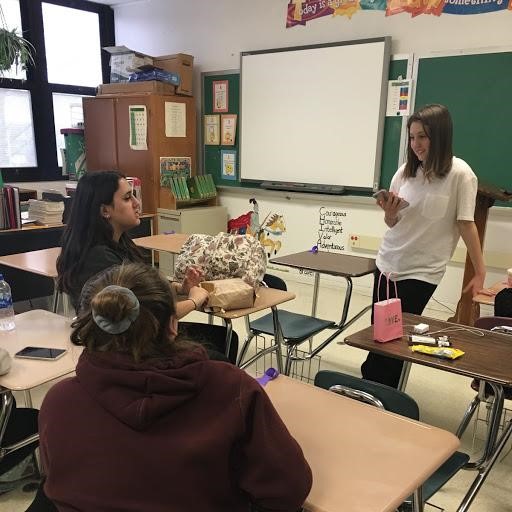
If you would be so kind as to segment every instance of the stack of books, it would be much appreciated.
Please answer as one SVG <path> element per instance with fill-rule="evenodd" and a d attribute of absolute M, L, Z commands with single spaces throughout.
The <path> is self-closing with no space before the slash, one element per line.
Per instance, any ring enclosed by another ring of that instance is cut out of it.
<path fill-rule="evenodd" d="M 29 218 L 36 220 L 38 223 L 47 224 L 58 224 L 62 222 L 62 220 L 64 209 L 64 201 L 49 201 L 30 199 L 29 202 Z"/>
<path fill-rule="evenodd" d="M 174 197 L 178 200 L 205 199 L 216 197 L 217 194 L 215 184 L 211 175 L 199 175 L 188 178 L 183 177 L 171 178 L 169 181 L 169 186 Z"/>
<path fill-rule="evenodd" d="M 17 229 L 21 228 L 21 215 L 19 195 L 19 189 L 16 187 L 8 186 L 0 187 L 0 229 Z"/>

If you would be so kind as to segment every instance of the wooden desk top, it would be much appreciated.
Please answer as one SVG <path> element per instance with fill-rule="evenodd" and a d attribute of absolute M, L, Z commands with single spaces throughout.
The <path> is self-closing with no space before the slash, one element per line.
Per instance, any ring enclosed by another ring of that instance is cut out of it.
<path fill-rule="evenodd" d="M 455 360 L 449 360 L 412 352 L 405 338 L 385 343 L 380 343 L 373 340 L 373 326 L 369 327 L 346 337 L 345 341 L 348 345 L 384 355 L 454 373 L 484 380 L 507 386 L 512 386 L 512 337 L 508 335 L 470 327 L 470 329 L 484 333 L 483 337 L 464 330 L 457 330 L 445 332 L 450 337 L 453 347 L 465 351 L 464 355 Z M 427 323 L 430 327 L 430 331 L 435 331 L 449 327 L 468 327 L 422 316 L 403 313 L 403 325 L 414 325 L 420 323 Z M 405 327 L 404 332 L 411 332 L 413 328 Z"/>
<path fill-rule="evenodd" d="M 74 346 L 69 340 L 71 319 L 43 310 L 34 310 L 20 314 L 15 316 L 16 328 L 12 331 L 0 333 L 0 346 L 8 351 L 13 358 L 11 369 L 6 375 L 0 376 L 0 386 L 13 390 L 27 390 L 65 375 L 74 371 L 82 348 Z M 14 354 L 26 346 L 35 346 L 57 348 L 65 348 L 69 351 L 58 360 L 52 361 L 32 360 L 15 358 Z"/>
<path fill-rule="evenodd" d="M 179 254 L 183 245 L 190 235 L 188 234 L 176 233 L 174 234 L 162 234 L 143 237 L 133 239 L 133 241 L 137 246 L 152 250 L 164 251 L 175 254 Z"/>
<path fill-rule="evenodd" d="M 493 306 L 495 301 L 495 295 L 508 286 L 507 280 L 497 282 L 490 287 L 485 289 L 492 293 L 490 295 L 482 293 L 480 293 L 473 297 L 473 301 L 480 304 L 490 305 Z"/>
<path fill-rule="evenodd" d="M 57 278 L 56 261 L 61 251 L 61 247 L 53 247 L 55 248 L 44 249 L 40 250 L 8 255 L 4 256 L 0 256 L 0 264 L 52 278 Z"/>
<path fill-rule="evenodd" d="M 313 486 L 304 506 L 309 512 L 380 512 L 393 511 L 445 461 L 458 449 L 459 441 L 453 434 L 376 408 L 281 375 L 264 387 L 287 427 L 301 446 L 313 472 Z"/>
<path fill-rule="evenodd" d="M 376 270 L 375 259 L 338 253 L 331 253 L 320 251 L 316 253 L 309 251 L 302 252 L 271 259 L 270 263 L 309 270 L 317 272 L 336 276 L 357 277 L 373 273 Z"/>
<path fill-rule="evenodd" d="M 275 306 L 293 299 L 297 296 L 294 293 L 270 288 L 260 287 L 257 294 L 253 307 L 228 311 L 224 313 L 211 313 L 215 316 L 225 319 L 234 319 L 247 316 L 247 315 Z"/>

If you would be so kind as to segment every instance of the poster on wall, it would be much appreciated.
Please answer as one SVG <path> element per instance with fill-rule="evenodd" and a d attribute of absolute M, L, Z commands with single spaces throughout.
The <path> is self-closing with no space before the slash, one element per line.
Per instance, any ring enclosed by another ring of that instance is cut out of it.
<path fill-rule="evenodd" d="M 237 114 L 225 114 L 221 116 L 221 145 L 235 145 L 236 128 Z"/>
<path fill-rule="evenodd" d="M 405 116 L 410 114 L 410 103 L 412 87 L 412 79 L 404 80 L 401 79 L 397 80 L 390 80 L 388 83 L 388 92 L 387 101 L 386 116 Z"/>
<path fill-rule="evenodd" d="M 228 80 L 222 80 L 220 81 L 214 81 L 212 85 L 213 89 L 213 112 L 217 112 L 221 113 L 224 112 L 228 112 L 229 108 L 228 95 Z"/>
<path fill-rule="evenodd" d="M 206 145 L 220 145 L 220 115 L 204 115 L 204 140 Z"/>
<path fill-rule="evenodd" d="M 222 164 L 221 177 L 222 179 L 231 180 L 237 180 L 236 171 L 236 150 L 221 150 L 221 166 Z"/>
<path fill-rule="evenodd" d="M 147 111 L 145 105 L 129 105 L 129 145 L 132 150 L 147 150 Z"/>

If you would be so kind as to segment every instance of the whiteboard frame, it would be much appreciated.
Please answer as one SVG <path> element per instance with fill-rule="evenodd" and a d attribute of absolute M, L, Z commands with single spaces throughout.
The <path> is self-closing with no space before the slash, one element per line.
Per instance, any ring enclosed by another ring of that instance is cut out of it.
<path fill-rule="evenodd" d="M 361 45 L 375 43 L 384 43 L 382 74 L 380 84 L 379 114 L 377 121 L 377 131 L 373 177 L 372 183 L 367 186 L 357 186 L 345 185 L 345 192 L 356 191 L 370 192 L 376 188 L 380 180 L 381 169 L 385 118 L 387 97 L 387 87 L 388 83 L 389 67 L 391 59 L 391 37 L 386 36 L 382 37 L 353 40 L 307 45 L 259 50 L 249 51 L 244 51 L 240 53 L 240 109 L 239 107 L 240 139 L 239 159 L 240 165 L 240 184 L 249 183 L 261 183 L 265 179 L 244 178 L 242 162 L 243 158 L 242 151 L 243 139 L 242 118 L 244 114 L 242 111 L 242 100 L 244 92 L 242 87 L 243 59 L 246 56 L 297 51 L 300 50 L 312 50 L 330 47 L 339 46 Z M 287 183 L 285 182 L 282 189 L 287 189 L 288 184 L 291 190 L 299 191 L 294 185 L 309 187 L 309 183 Z M 327 194 L 333 187 L 333 183 L 316 184 L 325 187 Z M 321 190 L 315 190 L 315 192 L 321 192 Z"/>

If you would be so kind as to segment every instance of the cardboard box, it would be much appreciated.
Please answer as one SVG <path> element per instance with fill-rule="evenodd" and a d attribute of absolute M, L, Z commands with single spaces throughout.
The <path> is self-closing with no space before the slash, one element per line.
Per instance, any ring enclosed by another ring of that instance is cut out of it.
<path fill-rule="evenodd" d="M 107 84 L 102 84 L 98 86 L 98 95 L 113 95 L 122 94 L 145 93 L 175 94 L 175 86 L 168 83 L 152 80 L 153 81 L 130 82 Z"/>
<path fill-rule="evenodd" d="M 110 77 L 110 82 L 112 83 L 127 82 L 130 74 L 136 71 L 139 71 L 140 66 L 153 64 L 153 57 L 132 50 L 124 46 L 114 46 L 112 47 L 103 47 L 104 50 L 111 54 L 110 63 L 111 70 Z"/>
<path fill-rule="evenodd" d="M 192 96 L 193 94 L 193 64 L 194 56 L 182 53 L 155 57 L 153 59 L 153 65 L 161 68 L 167 71 L 178 73 L 180 77 L 180 84 L 176 89 L 177 94 Z"/>

